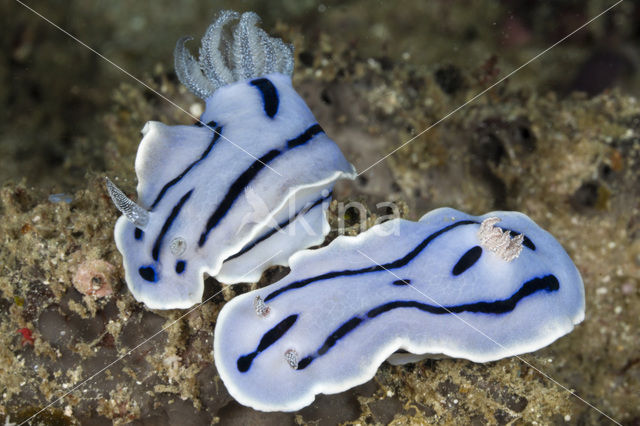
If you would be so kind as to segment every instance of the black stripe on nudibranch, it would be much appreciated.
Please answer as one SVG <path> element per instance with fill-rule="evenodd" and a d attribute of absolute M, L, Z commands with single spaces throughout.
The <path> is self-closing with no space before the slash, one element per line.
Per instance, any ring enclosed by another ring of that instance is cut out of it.
<path fill-rule="evenodd" d="M 350 319 L 344 323 L 326 339 L 324 343 L 321 348 L 317 351 L 318 355 L 323 355 L 329 351 L 337 342 L 340 339 L 346 335 L 360 325 L 365 319 L 355 316 Z"/>
<path fill-rule="evenodd" d="M 302 208 L 291 217 L 286 220 L 281 222 L 276 226 L 258 238 L 244 246 L 240 251 L 224 260 L 226 262 L 232 260 L 246 253 L 260 243 L 273 235 L 280 230 L 282 230 L 288 226 L 300 216 L 305 214 L 322 203 L 324 201 L 330 198 L 332 193 L 331 192 L 325 197 L 321 197 L 313 203 Z"/>
<path fill-rule="evenodd" d="M 337 342 L 341 338 L 362 324 L 392 310 L 403 308 L 413 308 L 427 313 L 439 315 L 448 314 L 457 314 L 465 312 L 488 314 L 503 314 L 513 311 L 519 302 L 530 295 L 543 291 L 551 292 L 559 290 L 559 282 L 555 276 L 551 274 L 541 277 L 536 277 L 524 283 L 518 291 L 509 298 L 490 302 L 484 301 L 458 305 L 446 306 L 429 305 L 415 300 L 401 300 L 388 302 L 371 309 L 363 316 L 354 316 L 329 335 L 317 352 L 302 359 L 298 364 L 297 370 L 303 369 L 315 359 L 327 353 Z"/>
<path fill-rule="evenodd" d="M 523 245 L 528 248 L 535 251 L 536 249 L 536 247 L 532 241 L 525 235 L 523 241 Z M 510 234 L 511 238 L 519 234 L 518 233 L 514 233 L 514 231 L 511 231 Z"/>
<path fill-rule="evenodd" d="M 284 319 L 264 334 L 260 341 L 258 346 L 255 351 L 239 357 L 237 361 L 237 369 L 241 372 L 247 372 L 250 368 L 253 361 L 258 354 L 266 349 L 280 339 L 294 324 L 298 318 L 298 314 L 292 314 Z"/>
<path fill-rule="evenodd" d="M 231 185 L 224 198 L 210 217 L 207 222 L 205 230 L 201 235 L 198 243 L 200 247 L 203 246 L 209 233 L 219 222 L 225 215 L 237 198 L 251 181 L 265 166 L 269 162 L 279 155 L 282 152 L 274 149 L 253 162 L 251 166 L 244 171 Z"/>
<path fill-rule="evenodd" d="M 208 127 L 212 128 L 216 126 L 218 124 L 214 121 L 209 121 L 206 125 Z M 196 122 L 193 124 L 197 127 L 204 127 L 205 125 L 202 121 L 200 120 Z"/>
<path fill-rule="evenodd" d="M 523 242 L 523 246 L 524 246 L 531 250 L 535 251 L 536 247 L 534 243 L 525 235 L 524 234 Z M 508 231 L 511 238 L 513 238 L 519 235 L 520 235 L 520 233 L 513 230 L 511 230 L 504 228 L 500 228 L 504 231 Z"/>
<path fill-rule="evenodd" d="M 478 221 L 468 220 L 463 220 L 447 226 L 431 234 L 406 255 L 394 261 L 381 265 L 376 264 L 363 268 L 351 270 L 334 271 L 297 281 L 291 283 L 272 292 L 265 297 L 264 301 L 267 302 L 288 291 L 301 288 L 315 282 L 343 276 L 353 276 L 361 274 L 383 271 L 399 268 L 405 266 L 416 257 L 432 241 L 438 237 L 451 230 L 464 225 L 478 224 Z"/>
<path fill-rule="evenodd" d="M 297 147 L 306 143 L 316 135 L 324 131 L 319 124 L 315 124 L 310 126 L 307 130 L 295 138 L 287 141 L 287 146 L 289 149 Z"/>
<path fill-rule="evenodd" d="M 453 268 L 452 273 L 454 276 L 458 276 L 467 270 L 471 267 L 478 261 L 482 254 L 482 248 L 479 246 L 475 246 L 470 249 L 463 255 L 461 257 Z"/>
<path fill-rule="evenodd" d="M 399 308 L 415 308 L 428 313 L 435 314 L 457 314 L 465 312 L 489 314 L 503 314 L 514 310 L 518 302 L 527 297 L 537 292 L 542 291 L 550 292 L 559 290 L 559 282 L 555 276 L 551 274 L 541 277 L 534 278 L 524 283 L 519 290 L 507 299 L 499 300 L 491 302 L 483 301 L 466 304 L 449 306 L 435 306 L 412 300 L 406 301 L 395 301 L 386 303 L 370 310 L 366 314 L 368 318 L 374 318 L 386 312 Z"/>
<path fill-rule="evenodd" d="M 186 262 L 184 260 L 180 260 L 178 261 L 177 262 L 175 268 L 176 273 L 180 274 L 185 271 L 186 266 Z"/>
<path fill-rule="evenodd" d="M 409 285 L 411 282 L 411 280 L 407 279 L 400 279 L 392 282 L 393 285 L 396 286 L 402 286 Z"/>
<path fill-rule="evenodd" d="M 177 183 L 194 167 L 208 156 L 216 142 L 220 139 L 221 136 L 222 126 L 215 128 L 215 130 L 211 140 L 208 146 L 197 160 L 190 164 L 186 169 L 173 179 L 164 185 L 151 206 L 152 209 L 156 207 L 156 206 L 164 196 L 168 190 L 170 188 Z M 210 128 L 216 125 L 216 124 L 213 120 L 207 124 Z"/>
<path fill-rule="evenodd" d="M 156 282 L 157 280 L 157 276 L 155 270 L 153 266 L 146 266 L 144 267 L 140 267 L 139 270 L 139 275 L 145 280 L 151 282 Z"/>
<path fill-rule="evenodd" d="M 535 251 L 536 249 L 536 247 L 532 241 L 526 236 L 524 236 L 523 245 L 528 248 Z"/>
<path fill-rule="evenodd" d="M 313 361 L 313 357 L 311 356 L 307 356 L 299 361 L 298 364 L 297 370 L 301 370 L 305 368 Z"/>
<path fill-rule="evenodd" d="M 268 117 L 273 118 L 276 114 L 278 110 L 279 106 L 279 99 L 277 90 L 271 81 L 266 78 L 261 78 L 250 81 L 250 84 L 255 87 L 260 91 L 263 101 L 263 108 L 265 113 Z"/>
<path fill-rule="evenodd" d="M 231 185 L 224 198 L 212 214 L 207 221 L 205 229 L 199 239 L 198 244 L 201 248 L 205 243 L 210 232 L 220 221 L 224 217 L 235 201 L 249 184 L 267 164 L 286 151 L 284 150 L 273 149 L 258 159 L 253 162 L 251 166 L 244 171 Z M 288 141 L 286 146 L 290 149 L 300 146 L 312 139 L 314 135 L 322 131 L 319 125 L 314 124 L 297 137 Z"/>
<path fill-rule="evenodd" d="M 137 240 L 141 240 L 143 236 L 144 233 L 143 232 L 140 228 L 136 227 L 134 231 L 134 238 Z"/>
<path fill-rule="evenodd" d="M 184 194 L 177 204 L 173 208 L 170 214 L 165 221 L 160 232 L 157 237 L 155 241 L 154 245 L 152 249 L 152 258 L 157 261 L 159 256 L 159 252 L 162 241 L 165 235 L 171 226 L 173 222 L 180 212 L 184 205 L 187 201 L 193 192 L 193 189 Z"/>

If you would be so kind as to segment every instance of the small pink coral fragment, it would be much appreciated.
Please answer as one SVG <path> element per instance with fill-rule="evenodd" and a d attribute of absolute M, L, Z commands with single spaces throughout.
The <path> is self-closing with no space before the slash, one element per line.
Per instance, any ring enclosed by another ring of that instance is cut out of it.
<path fill-rule="evenodd" d="M 79 292 L 85 295 L 93 296 L 98 298 L 108 296 L 113 293 L 112 285 L 116 269 L 113 265 L 103 260 L 89 260 L 84 262 L 80 265 L 73 278 L 73 285 Z"/>

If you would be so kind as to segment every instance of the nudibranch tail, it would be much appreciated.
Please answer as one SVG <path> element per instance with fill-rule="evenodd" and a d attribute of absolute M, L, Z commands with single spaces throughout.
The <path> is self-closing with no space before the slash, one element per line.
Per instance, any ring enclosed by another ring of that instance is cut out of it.
<path fill-rule="evenodd" d="M 222 11 L 214 23 L 209 26 L 202 40 L 198 61 L 191 55 L 184 44 L 192 38 L 186 37 L 179 40 L 174 51 L 176 73 L 180 81 L 191 91 L 202 99 L 208 98 L 217 89 L 235 82 L 259 77 L 275 72 L 291 76 L 294 66 L 293 47 L 278 38 L 273 38 L 256 26 L 260 19 L 254 12 L 246 12 L 241 15 L 232 11 Z M 225 28 L 228 23 L 239 19 L 239 22 L 231 32 L 231 40 L 226 34 Z"/>
<path fill-rule="evenodd" d="M 107 190 L 116 207 L 128 220 L 139 228 L 143 228 L 148 224 L 149 213 L 148 211 L 131 200 L 107 177 L 105 177 Z"/>

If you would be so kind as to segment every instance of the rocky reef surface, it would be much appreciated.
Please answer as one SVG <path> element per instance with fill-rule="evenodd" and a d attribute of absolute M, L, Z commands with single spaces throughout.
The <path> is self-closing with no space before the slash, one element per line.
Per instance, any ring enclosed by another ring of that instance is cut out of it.
<path fill-rule="evenodd" d="M 53 67 L 45 59 L 53 47 L 46 35 L 54 30 L 17 4 L 1 4 L 18 16 L 6 25 L 13 39 L 2 41 L 10 54 L 0 69 L 0 77 L 23 84 L 0 88 L 4 108 L 0 202 L 0 419 L 16 422 L 29 418 L 62 395 L 68 395 L 36 416 L 32 424 L 310 424 L 488 424 L 595 424 L 607 420 L 567 390 L 571 390 L 624 425 L 640 423 L 640 105 L 634 59 L 626 44 L 637 36 L 629 22 L 639 9 L 628 5 L 545 56 L 433 128 L 363 174 L 356 182 L 340 185 L 334 197 L 341 202 L 362 201 L 367 211 L 331 207 L 332 239 L 338 234 L 338 223 L 347 222 L 349 235 L 357 233 L 388 212 L 375 206 L 386 199 L 399 203 L 401 216 L 416 219 L 432 208 L 448 205 L 477 215 L 497 208 L 523 211 L 562 242 L 584 277 L 587 304 L 585 320 L 573 332 L 541 351 L 484 365 L 454 359 L 430 360 L 399 367 L 384 364 L 372 381 L 344 393 L 319 396 L 312 405 L 296 413 L 260 413 L 235 403 L 218 377 L 212 358 L 212 333 L 220 307 L 237 294 L 276 281 L 287 269 L 273 267 L 258 284 L 225 288 L 211 278 L 206 282 L 205 304 L 192 311 L 150 311 L 133 299 L 123 281 L 122 261 L 111 236 L 117 213 L 106 193 L 102 177 L 111 175 L 128 194 L 135 194 L 133 163 L 142 125 L 151 119 L 170 124 L 189 124 L 192 119 L 136 82 L 100 69 L 96 58 L 63 36 L 55 35 L 59 67 L 69 67 L 75 54 L 82 57 L 65 77 L 64 69 L 49 77 L 42 69 Z M 446 14 L 442 5 L 368 8 L 363 1 L 339 5 L 284 1 L 279 12 L 256 5 L 255 9 L 273 31 L 296 46 L 294 84 L 325 129 L 360 171 L 365 169 L 610 4 L 596 1 L 522 11 L 527 5 L 468 7 L 458 4 Z M 119 60 L 168 44 L 142 60 L 144 82 L 196 115 L 202 106 L 178 83 L 171 69 L 171 50 L 178 35 L 201 32 L 212 14 L 186 4 L 171 20 L 185 26 L 179 32 L 133 44 Z M 112 35 L 114 45 L 143 33 L 160 20 L 159 11 L 141 10 L 126 29 Z M 103 12 L 107 19 L 90 33 L 102 52 L 118 51 L 98 38 L 128 12 L 116 9 Z M 73 1 L 69 10 L 89 19 L 101 13 Z M 86 28 L 69 15 L 61 22 L 82 33 Z M 607 63 L 609 80 L 596 78 L 601 62 Z M 183 21 L 193 19 L 191 30 Z"/>

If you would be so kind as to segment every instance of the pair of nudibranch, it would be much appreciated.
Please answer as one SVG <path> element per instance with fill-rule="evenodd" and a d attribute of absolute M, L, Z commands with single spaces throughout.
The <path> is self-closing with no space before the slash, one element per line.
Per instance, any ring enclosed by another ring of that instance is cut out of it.
<path fill-rule="evenodd" d="M 175 64 L 179 80 L 206 102 L 206 109 L 195 126 L 168 126 L 158 122 L 146 123 L 136 159 L 138 202 L 132 202 L 108 179 L 107 188 L 122 215 L 115 227 L 116 244 L 123 256 L 127 284 L 134 297 L 154 309 L 187 308 L 201 301 L 205 273 L 226 284 L 257 281 L 264 270 L 273 265 L 290 266 L 291 272 L 279 282 L 232 299 L 221 311 L 215 328 L 214 357 L 220 375 L 232 395 L 241 403 L 262 410 L 295 410 L 310 404 L 318 393 L 337 393 L 370 379 L 384 360 L 400 364 L 439 354 L 483 362 L 538 349 L 570 331 L 584 316 L 584 290 L 578 271 L 558 241 L 523 214 L 514 212 L 493 212 L 477 218 L 446 207 L 429 213 L 416 222 L 397 219 L 380 224 L 355 237 L 340 236 L 323 249 L 303 250 L 321 243 L 330 229 L 325 216 L 336 180 L 355 177 L 355 171 L 292 87 L 293 48 L 256 27 L 259 18 L 253 13 L 223 12 L 206 31 L 197 61 L 185 48 L 186 37 L 176 43 Z"/>

